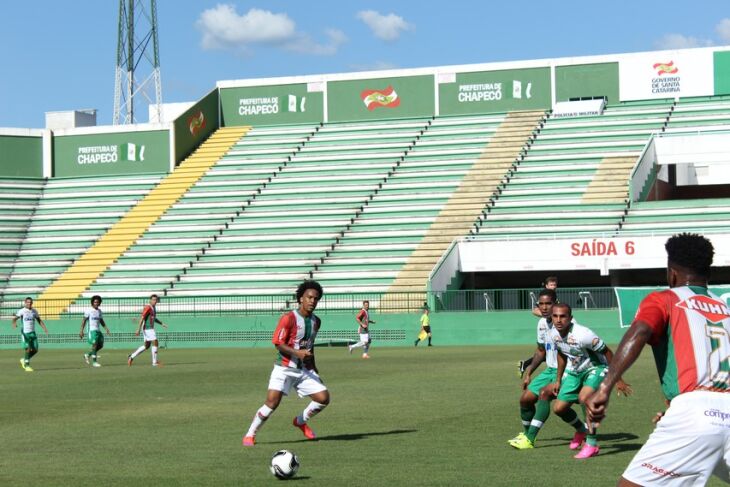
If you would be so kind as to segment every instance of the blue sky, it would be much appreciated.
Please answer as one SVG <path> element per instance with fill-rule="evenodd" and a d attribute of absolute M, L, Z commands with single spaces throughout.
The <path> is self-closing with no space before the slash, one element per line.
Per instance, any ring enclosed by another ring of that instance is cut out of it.
<path fill-rule="evenodd" d="M 708 0 L 700 2 L 643 0 L 603 2 L 564 0 L 551 2 L 527 0 L 508 2 L 453 0 L 445 2 L 428 1 L 294 0 L 241 1 L 158 0 L 159 39 L 164 102 L 194 101 L 212 89 L 219 80 L 487 62 L 642 51 L 658 49 L 730 44 L 730 11 L 727 0 Z M 0 127 L 44 127 L 44 112 L 97 107 L 99 124 L 109 124 L 112 120 L 118 1 L 110 0 L 25 0 L 0 3 L 0 58 L 4 62 L 0 77 Z"/>

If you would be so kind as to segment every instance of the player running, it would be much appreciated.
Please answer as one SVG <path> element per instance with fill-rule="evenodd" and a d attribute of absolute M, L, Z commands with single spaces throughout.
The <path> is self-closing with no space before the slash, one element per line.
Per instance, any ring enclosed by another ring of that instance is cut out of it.
<path fill-rule="evenodd" d="M 354 348 L 363 347 L 363 352 L 362 359 L 369 359 L 368 353 L 371 341 L 369 331 L 369 324 L 375 324 L 375 321 L 369 320 L 369 300 L 364 300 L 362 308 L 356 317 L 356 321 L 358 324 L 359 341 L 356 343 L 347 347 L 351 354 Z"/>
<path fill-rule="evenodd" d="M 598 455 L 599 451 L 595 426 L 587 429 L 585 424 L 581 422 L 571 405 L 578 402 L 584 404 L 586 399 L 597 389 L 604 377 L 613 358 L 612 350 L 592 330 L 573 321 L 571 306 L 563 303 L 556 303 L 552 309 L 553 328 L 548 332 L 558 351 L 557 379 L 553 392 L 557 397 L 553 404 L 553 410 L 561 419 L 575 428 L 576 432 L 569 446 L 573 450 L 579 449 L 585 440 L 583 447 L 573 458 L 584 459 Z M 631 387 L 622 380 L 617 379 L 617 390 L 627 396 L 632 393 Z"/>
<path fill-rule="evenodd" d="M 557 366 L 557 350 L 548 333 L 553 328 L 551 314 L 552 308 L 557 298 L 554 290 L 545 288 L 538 294 L 538 307 L 543 315 L 537 325 L 537 347 L 522 381 L 523 392 L 520 398 L 520 414 L 524 431 L 507 443 L 520 450 L 533 448 L 536 437 L 550 413 L 550 402 L 554 397 L 552 384 L 556 382 Z M 544 371 L 532 380 L 532 374 L 544 360 L 547 366 Z"/>
<path fill-rule="evenodd" d="M 428 306 L 424 306 L 420 321 L 421 328 L 418 336 L 413 345 L 417 347 L 420 342 L 426 338 L 428 338 L 428 347 L 432 346 L 431 341 L 432 336 L 431 332 L 429 310 Z"/>
<path fill-rule="evenodd" d="M 665 246 L 668 257 L 667 272 L 668 290 L 652 293 L 642 300 L 633 323 L 620 342 L 610 369 L 600 387 L 586 402 L 590 421 L 601 422 L 605 416 L 611 392 L 618 379 L 636 360 L 647 343 L 652 346 L 663 393 L 670 405 L 645 444 L 632 460 L 619 482 L 618 486 L 655 485 L 666 486 L 705 485 L 713 474 L 726 482 L 730 482 L 730 375 L 730 311 L 726 303 L 707 289 L 714 252 L 712 243 L 702 235 L 683 233 L 668 239 Z"/>
<path fill-rule="evenodd" d="M 25 351 L 24 358 L 20 359 L 20 366 L 27 372 L 33 372 L 34 370 L 30 365 L 30 360 L 39 350 L 38 340 L 35 330 L 36 320 L 48 336 L 48 331 L 38 312 L 33 307 L 33 299 L 27 296 L 24 301 L 24 307 L 17 311 L 16 315 L 12 318 L 12 326 L 14 330 L 17 326 L 17 319 L 22 318 L 22 331 L 21 329 L 22 344 Z"/>
<path fill-rule="evenodd" d="M 135 358 L 146 350 L 151 346 L 152 362 L 152 367 L 161 366 L 161 364 L 158 360 L 158 341 L 155 329 L 155 324 L 158 324 L 167 329 L 166 325 L 156 318 L 156 305 L 159 301 L 158 295 L 151 294 L 149 304 L 144 307 L 135 336 L 139 336 L 143 330 L 143 334 L 144 344 L 128 356 L 128 365 L 131 366 Z"/>
<path fill-rule="evenodd" d="M 94 367 L 101 367 L 97 360 L 98 351 L 102 349 L 104 345 L 104 337 L 100 327 L 103 326 L 106 331 L 107 335 L 111 334 L 109 329 L 104 321 L 102 312 L 99 308 L 102 301 L 101 296 L 95 295 L 90 299 L 91 307 L 85 311 L 81 323 L 81 327 L 79 336 L 82 340 L 84 337 L 84 331 L 87 321 L 89 322 L 89 329 L 88 342 L 91 346 L 91 351 L 84 353 L 84 358 L 86 365 L 90 364 Z"/>
<path fill-rule="evenodd" d="M 330 402 L 329 392 L 319 376 L 314 357 L 314 343 L 321 324 L 320 319 L 313 313 L 323 294 L 322 288 L 318 282 L 311 280 L 306 280 L 297 287 L 296 294 L 298 309 L 287 313 L 281 317 L 275 330 L 272 341 L 278 352 L 278 357 L 270 376 L 266 401 L 257 411 L 242 441 L 243 446 L 250 447 L 255 445 L 255 437 L 259 429 L 279 405 L 283 395 L 287 395 L 293 386 L 300 397 L 308 396 L 311 401 L 301 414 L 293 418 L 293 425 L 301 430 L 307 439 L 314 440 L 317 436 L 306 423 L 314 416 L 324 409 Z"/>

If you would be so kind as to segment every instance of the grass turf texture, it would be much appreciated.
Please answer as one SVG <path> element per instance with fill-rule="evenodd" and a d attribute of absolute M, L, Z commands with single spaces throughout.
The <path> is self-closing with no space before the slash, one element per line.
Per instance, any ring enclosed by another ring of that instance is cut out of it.
<path fill-rule="evenodd" d="M 505 442 L 521 430 L 517 403 L 520 390 L 515 363 L 532 352 L 530 347 L 444 347 L 395 349 L 374 347 L 368 362 L 342 348 L 320 348 L 317 353 L 319 368 L 332 393 L 332 404 L 310 423 L 320 440 L 308 443 L 290 421 L 309 401 L 288 396 L 259 433 L 256 448 L 243 448 L 240 440 L 257 408 L 262 404 L 275 352 L 265 349 L 161 350 L 164 368 L 152 369 L 148 352 L 139 357 L 132 368 L 126 366 L 126 351 L 102 351 L 102 368 L 93 369 L 83 364 L 80 350 L 44 350 L 32 361 L 35 373 L 25 373 L 18 365 L 19 351 L 0 351 L 0 452 L 0 485 L 115 486 L 270 485 L 276 481 L 267 470 L 271 453 L 284 448 L 297 452 L 302 463 L 296 485 L 372 486 L 563 485 L 566 478 L 594 487 L 613 484 L 652 429 L 651 416 L 662 407 L 656 376 L 649 354 L 645 353 L 626 378 L 636 389 L 633 398 L 613 398 L 609 419 L 600 430 L 601 455 L 588 460 L 576 461 L 567 447 L 572 432 L 552 414 L 532 451 L 515 451 Z"/>

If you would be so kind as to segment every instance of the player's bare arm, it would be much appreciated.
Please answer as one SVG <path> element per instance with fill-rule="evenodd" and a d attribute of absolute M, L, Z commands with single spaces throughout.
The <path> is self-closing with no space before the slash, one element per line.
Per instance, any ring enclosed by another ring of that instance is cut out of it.
<path fill-rule="evenodd" d="M 108 327 L 103 319 L 104 318 L 100 319 L 100 323 L 104 328 L 106 331 L 107 335 L 110 335 L 111 333 Z"/>
<path fill-rule="evenodd" d="M 623 395 L 627 396 L 631 395 L 633 391 L 630 385 L 624 381 L 620 376 L 616 382 L 616 388 L 619 395 Z M 614 355 L 610 348 L 606 345 L 606 350 L 604 354 L 606 357 L 607 363 L 609 367 L 609 371 Z"/>
<path fill-rule="evenodd" d="M 155 318 L 155 323 L 156 323 L 162 326 L 163 328 L 168 329 L 168 326 L 159 320 L 160 319 Z"/>
<path fill-rule="evenodd" d="M 39 317 L 41 316 L 36 316 L 36 319 L 39 324 L 44 331 L 47 336 L 48 334 L 48 330 L 45 324 L 41 318 Z"/>
<path fill-rule="evenodd" d="M 530 364 L 526 370 L 522 382 L 522 390 L 526 389 L 530 382 L 532 373 L 538 368 L 541 363 L 545 361 L 546 357 L 546 351 L 544 347 L 537 346 L 535 351 L 533 355 L 532 360 Z"/>
<path fill-rule="evenodd" d="M 648 324 L 641 321 L 634 322 L 622 339 L 612 360 L 606 376 L 598 389 L 585 403 L 589 421 L 598 423 L 605 417 L 611 391 L 624 372 L 629 369 L 636 360 L 652 335 L 652 331 Z"/>
<path fill-rule="evenodd" d="M 557 396 L 559 392 L 561 385 L 562 378 L 566 368 L 567 364 L 567 358 L 562 352 L 558 351 L 557 356 L 557 362 L 558 364 L 556 377 L 556 381 L 553 385 L 553 389 L 552 391 L 555 396 Z"/>
<path fill-rule="evenodd" d="M 13 329 L 17 328 L 17 322 L 18 318 L 17 316 L 13 316 L 11 324 Z"/>
<path fill-rule="evenodd" d="M 81 326 L 79 334 L 79 336 L 82 340 L 84 336 L 85 325 L 86 327 L 87 318 L 84 316 L 81 321 Z"/>

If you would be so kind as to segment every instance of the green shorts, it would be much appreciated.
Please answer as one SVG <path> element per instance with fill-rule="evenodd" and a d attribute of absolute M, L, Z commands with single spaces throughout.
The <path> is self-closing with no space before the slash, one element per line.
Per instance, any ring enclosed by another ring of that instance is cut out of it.
<path fill-rule="evenodd" d="M 601 383 L 607 371 L 607 367 L 602 365 L 592 367 L 578 374 L 566 372 L 563 377 L 560 390 L 558 394 L 557 399 L 568 402 L 578 403 L 579 394 L 580 390 L 586 386 L 596 390 Z"/>
<path fill-rule="evenodd" d="M 99 349 L 103 347 L 104 343 L 104 336 L 100 330 L 89 331 L 88 343 L 92 346 L 96 345 L 96 348 Z"/>
<path fill-rule="evenodd" d="M 25 333 L 21 332 L 21 339 L 23 348 L 26 349 L 30 348 L 31 349 L 37 350 L 39 349 L 37 336 L 35 332 Z"/>
<path fill-rule="evenodd" d="M 549 367 L 544 370 L 536 377 L 532 379 L 528 386 L 528 390 L 535 394 L 539 398 L 541 389 L 545 386 L 552 383 L 556 382 L 557 378 L 557 369 Z"/>

